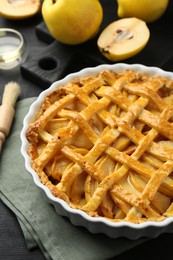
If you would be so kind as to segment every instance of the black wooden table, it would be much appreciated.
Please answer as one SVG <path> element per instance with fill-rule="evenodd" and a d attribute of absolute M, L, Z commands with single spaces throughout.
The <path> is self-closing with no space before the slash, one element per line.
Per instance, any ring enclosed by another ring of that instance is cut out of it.
<path fill-rule="evenodd" d="M 48 86 L 47 75 L 49 76 L 50 81 L 54 79 L 56 67 L 52 73 L 50 68 L 37 68 L 39 74 L 40 70 L 46 76 L 38 80 L 31 65 L 35 62 L 40 53 L 44 53 L 44 57 L 50 57 L 51 55 L 58 54 L 58 49 L 64 49 L 64 58 L 68 48 L 68 54 L 72 51 L 74 55 L 71 56 L 72 62 L 77 52 L 74 48 L 59 45 L 48 35 L 42 20 L 41 14 L 38 15 L 24 21 L 14 21 L 0 18 L 0 28 L 6 27 L 15 29 L 21 32 L 25 39 L 27 45 L 28 57 L 26 62 L 21 69 L 21 68 L 14 69 L 10 71 L 0 71 L 0 98 L 2 98 L 3 86 L 11 80 L 17 81 L 21 86 L 21 92 L 20 99 L 31 97 L 38 96 L 41 91 Z M 127 63 L 140 63 L 146 65 L 154 65 L 168 70 L 173 71 L 173 61 L 171 58 L 173 54 L 173 3 L 170 3 L 166 14 L 158 21 L 149 25 L 151 32 L 151 38 L 146 48 L 140 54 L 135 57 L 125 61 Z M 45 259 L 38 247 L 31 251 L 27 249 L 21 228 L 15 216 L 1 200 L 0 203 L 0 259 L 5 260 L 36 260 L 41 260 Z M 163 234 L 156 238 L 142 244 L 116 257 L 117 260 L 130 258 L 135 259 L 169 259 L 172 254 L 172 250 L 173 234 Z M 80 46 L 81 50 L 82 60 L 75 60 L 75 63 L 68 61 L 68 64 L 63 64 L 63 70 L 59 75 L 57 71 L 56 76 L 60 78 L 68 73 L 86 66 L 91 66 L 107 62 L 106 60 L 102 59 L 97 50 L 94 42 L 93 42 Z M 105 8 L 104 20 L 103 27 L 111 21 L 116 20 L 116 10 L 112 9 L 108 14 L 109 4 L 114 6 L 115 0 L 104 1 L 102 0 L 101 2 Z M 61 53 L 60 63 L 62 58 L 63 53 Z M 54 48 L 57 48 L 56 52 L 54 54 Z M 95 52 L 97 54 L 96 60 L 94 54 Z M 91 57 L 88 59 L 85 57 Z"/>

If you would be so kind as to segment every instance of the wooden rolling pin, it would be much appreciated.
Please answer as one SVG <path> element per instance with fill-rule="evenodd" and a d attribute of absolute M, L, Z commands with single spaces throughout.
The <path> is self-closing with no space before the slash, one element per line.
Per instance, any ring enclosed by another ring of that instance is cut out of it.
<path fill-rule="evenodd" d="M 17 99 L 20 93 L 20 86 L 15 82 L 9 82 L 9 83 L 5 85 L 2 100 L 2 104 L 0 107 L 0 152 L 1 154 L 2 145 L 4 141 L 10 130 L 14 115 L 15 111 L 14 107 Z"/>

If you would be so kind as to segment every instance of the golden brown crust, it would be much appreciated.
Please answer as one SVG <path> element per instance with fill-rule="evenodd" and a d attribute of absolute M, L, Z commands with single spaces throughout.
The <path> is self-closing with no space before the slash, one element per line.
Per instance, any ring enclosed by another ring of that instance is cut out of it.
<path fill-rule="evenodd" d="M 102 71 L 101 73 L 83 78 L 78 78 L 61 87 L 56 89 L 46 97 L 37 113 L 35 121 L 31 123 L 26 133 L 27 138 L 30 144 L 28 153 L 32 161 L 32 167 L 38 174 L 42 183 L 49 188 L 53 195 L 66 201 L 71 207 L 83 210 L 92 216 L 100 216 L 116 222 L 123 221 L 138 223 L 149 221 L 160 221 L 169 216 L 173 216 L 173 124 L 173 81 L 156 75 L 152 75 L 127 70 L 122 72 Z"/>

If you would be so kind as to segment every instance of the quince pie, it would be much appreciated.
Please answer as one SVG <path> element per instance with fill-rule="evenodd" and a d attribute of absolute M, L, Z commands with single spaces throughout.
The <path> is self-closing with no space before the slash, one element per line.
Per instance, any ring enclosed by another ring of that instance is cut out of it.
<path fill-rule="evenodd" d="M 166 218 L 173 215 L 173 85 L 173 81 L 158 75 L 150 75 L 146 73 L 127 69 L 122 71 L 105 70 L 97 74 L 77 78 L 57 88 L 47 95 L 40 107 L 34 122 L 30 123 L 26 136 L 29 142 L 29 148 L 28 153 L 31 159 L 33 168 L 37 173 L 42 183 L 49 188 L 53 195 L 66 201 L 70 206 L 84 211 L 93 216 L 99 216 L 116 222 L 123 221 L 138 223 L 149 221 L 161 221 Z"/>

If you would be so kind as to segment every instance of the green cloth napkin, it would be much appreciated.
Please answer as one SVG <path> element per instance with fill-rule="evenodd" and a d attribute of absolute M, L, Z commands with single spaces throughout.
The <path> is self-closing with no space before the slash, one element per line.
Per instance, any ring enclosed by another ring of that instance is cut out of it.
<path fill-rule="evenodd" d="M 38 244 L 46 259 L 61 260 L 82 260 L 103 260 L 114 257 L 119 254 L 147 240 L 144 238 L 133 241 L 124 238 L 114 239 L 109 238 L 103 234 L 92 234 L 84 228 L 74 226 L 67 218 L 57 215 L 53 206 L 46 201 L 41 190 L 34 184 L 32 177 L 25 169 L 24 160 L 20 152 L 21 145 L 20 132 L 22 128 L 24 116 L 27 114 L 29 107 L 36 98 L 30 98 L 18 102 L 16 105 L 16 113 L 10 133 L 3 145 L 0 161 L 0 195 L 2 200 L 15 214 L 18 219 L 24 234 L 28 248 L 31 249 Z"/>

